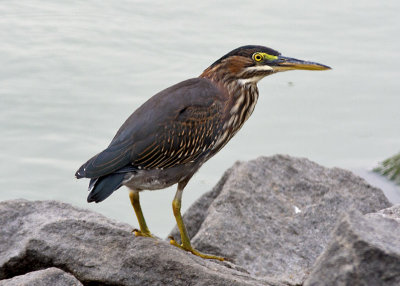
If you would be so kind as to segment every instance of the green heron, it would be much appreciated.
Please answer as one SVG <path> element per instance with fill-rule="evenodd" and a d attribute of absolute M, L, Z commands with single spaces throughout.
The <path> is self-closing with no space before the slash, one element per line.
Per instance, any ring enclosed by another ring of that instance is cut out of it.
<path fill-rule="evenodd" d="M 198 77 L 181 82 L 162 91 L 153 96 L 135 111 L 120 128 L 108 147 L 83 164 L 75 174 L 77 178 L 90 178 L 88 202 L 101 202 L 123 185 L 127 186 L 130 190 L 129 196 L 140 226 L 140 230 L 134 229 L 135 236 L 152 237 L 144 218 L 139 201 L 139 192 L 143 190 L 152 190 L 161 189 L 177 184 L 177 191 L 172 203 L 173 211 L 180 232 L 182 244 L 178 244 L 172 237 L 170 243 L 203 258 L 225 260 L 222 257 L 201 253 L 193 248 L 181 215 L 181 202 L 183 190 L 196 171 L 208 160 L 224 147 L 231 138 L 235 135 L 252 113 L 259 97 L 257 82 L 266 76 L 282 71 L 295 70 L 326 70 L 330 67 L 317 63 L 282 56 L 278 51 L 262 46 L 248 45 L 233 50 L 215 62 Z"/>

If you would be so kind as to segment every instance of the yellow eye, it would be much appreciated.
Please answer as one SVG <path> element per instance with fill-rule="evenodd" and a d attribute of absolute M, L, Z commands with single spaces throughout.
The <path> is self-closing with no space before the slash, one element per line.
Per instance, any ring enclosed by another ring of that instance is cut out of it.
<path fill-rule="evenodd" d="M 263 58 L 263 57 L 260 53 L 256 53 L 253 55 L 253 59 L 257 62 L 260 62 Z"/>

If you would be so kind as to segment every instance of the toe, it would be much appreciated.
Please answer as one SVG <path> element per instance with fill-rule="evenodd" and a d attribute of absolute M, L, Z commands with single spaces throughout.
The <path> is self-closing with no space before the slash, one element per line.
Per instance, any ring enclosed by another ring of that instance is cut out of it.
<path fill-rule="evenodd" d="M 143 232 L 137 229 L 135 229 L 132 231 L 136 237 L 140 236 L 145 237 L 155 237 L 149 232 Z"/>

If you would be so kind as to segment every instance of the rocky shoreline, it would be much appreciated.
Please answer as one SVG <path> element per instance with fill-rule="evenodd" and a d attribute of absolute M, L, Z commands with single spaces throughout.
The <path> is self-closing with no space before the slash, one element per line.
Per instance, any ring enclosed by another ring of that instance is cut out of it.
<path fill-rule="evenodd" d="M 16 200 L 0 202 L 0 286 L 5 285 L 400 285 L 400 205 L 391 206 L 382 191 L 369 185 L 362 179 L 345 170 L 334 168 L 325 168 L 306 159 L 278 155 L 270 157 L 263 157 L 247 162 L 238 162 L 226 172 L 217 185 L 193 204 L 185 214 L 184 219 L 195 247 L 202 251 L 230 258 L 232 262 L 222 262 L 202 259 L 172 246 L 166 240 L 135 237 L 131 234 L 132 226 L 116 222 L 97 213 L 54 201 L 36 201 Z M 179 237 L 175 228 L 171 233 L 175 238 Z"/>

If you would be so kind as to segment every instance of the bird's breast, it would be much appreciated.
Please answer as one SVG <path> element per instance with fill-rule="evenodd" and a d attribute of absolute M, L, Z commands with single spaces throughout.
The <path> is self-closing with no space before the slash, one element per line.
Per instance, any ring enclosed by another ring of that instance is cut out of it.
<path fill-rule="evenodd" d="M 224 122 L 222 129 L 217 139 L 213 149 L 220 150 L 240 129 L 253 112 L 258 99 L 258 87 L 254 84 L 249 84 L 241 85 L 235 84 L 235 87 L 227 86 L 230 96 L 225 113 Z"/>

